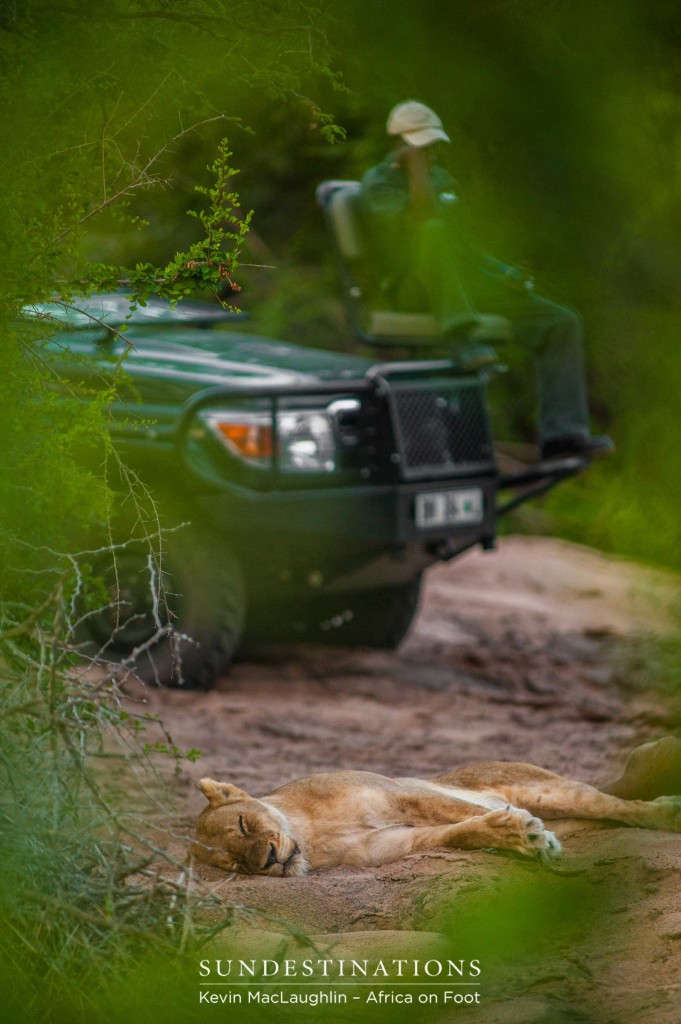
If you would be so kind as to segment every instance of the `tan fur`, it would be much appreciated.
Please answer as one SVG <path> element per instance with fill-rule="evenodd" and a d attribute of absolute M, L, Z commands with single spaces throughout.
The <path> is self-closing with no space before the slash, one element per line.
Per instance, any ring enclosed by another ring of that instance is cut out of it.
<path fill-rule="evenodd" d="M 469 849 L 495 848 L 547 860 L 560 854 L 560 844 L 540 819 L 577 818 L 609 820 L 646 828 L 681 831 L 681 798 L 663 796 L 653 800 L 622 799 L 531 765 L 519 763 L 491 762 L 463 767 L 428 780 L 387 777 L 368 772 L 344 771 L 314 775 L 294 781 L 257 800 L 234 785 L 203 778 L 198 785 L 209 802 L 198 818 L 196 840 L 190 851 L 197 859 L 230 872 L 279 876 L 304 874 L 308 869 L 345 865 L 374 866 L 395 861 L 411 853 L 441 847 Z"/>

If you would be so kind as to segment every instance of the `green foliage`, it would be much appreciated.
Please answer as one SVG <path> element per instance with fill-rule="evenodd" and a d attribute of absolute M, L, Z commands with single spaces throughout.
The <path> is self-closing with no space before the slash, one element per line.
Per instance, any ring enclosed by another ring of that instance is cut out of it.
<path fill-rule="evenodd" d="M 616 454 L 567 488 L 555 492 L 546 508 L 563 535 L 578 542 L 587 542 L 606 550 L 678 571 L 681 566 L 681 534 L 678 511 L 681 495 L 681 484 L 675 455 L 681 448 L 681 421 L 678 415 L 677 382 L 681 373 L 681 354 L 677 340 L 677 315 L 673 310 L 624 304 L 600 313 L 600 333 L 605 345 L 593 360 L 593 390 L 608 411 L 618 446 Z"/>
<path fill-rule="evenodd" d="M 157 849 L 149 823 L 172 812 L 158 783 L 158 754 L 179 763 L 197 758 L 198 751 L 181 752 L 150 714 L 128 710 L 115 683 L 73 660 L 73 635 L 83 584 L 71 557 L 61 559 L 61 571 L 49 600 L 14 625 L 4 623 L 0 634 L 1 676 L 0 797 L 0 945 L 4 979 L 11 975 L 15 1003 L 5 1009 L 22 1021 L 58 1020 L 66 1013 L 85 1020 L 92 1010 L 96 992 L 132 970 L 144 955 L 175 955 L 213 935 L 217 926 L 197 920 L 207 907 L 202 897 L 194 898 L 182 883 L 161 875 L 159 865 L 179 871 L 182 865 Z M 218 929 L 231 921 L 231 909 L 212 907 L 221 917 Z M 160 740 L 144 740 L 149 731 L 162 734 Z"/>
<path fill-rule="evenodd" d="M 200 211 L 188 210 L 189 214 L 199 220 L 203 229 L 203 238 L 192 245 L 187 253 L 180 254 L 165 268 L 164 277 L 175 286 L 178 281 L 198 278 L 204 286 L 229 285 L 233 290 L 237 290 L 231 275 L 237 263 L 243 241 L 248 231 L 252 215 L 252 210 L 242 220 L 233 212 L 240 206 L 237 192 L 228 191 L 228 182 L 237 172 L 228 162 L 232 154 L 225 139 L 219 145 L 218 156 L 210 168 L 215 177 L 215 184 L 211 187 L 195 186 L 195 191 L 208 200 L 208 206 Z M 226 242 L 232 247 L 227 252 Z"/>
<path fill-rule="evenodd" d="M 304 92 L 319 79 L 338 85 L 329 62 L 322 10 L 299 0 L 288 3 L 165 0 L 152 6 L 143 1 L 53 5 L 32 1 L 3 7 L 0 17 L 0 240 L 4 257 L 0 297 L 0 487 L 0 717 L 4 723 L 0 743 L 0 903 L 3 980 L 11 973 L 15 1001 L 4 1010 L 15 1019 L 107 1019 L 94 994 L 133 970 L 141 955 L 176 953 L 222 928 L 231 913 L 218 907 L 223 923 L 207 927 L 195 919 L 198 904 L 183 885 L 162 879 L 151 865 L 162 853 L 138 830 L 140 809 L 148 819 L 158 795 L 153 759 L 196 760 L 199 750 L 181 751 L 157 724 L 124 708 L 120 692 L 102 667 L 89 673 L 79 663 L 79 623 L 95 604 L 108 601 L 86 564 L 102 551 L 77 558 L 70 552 L 95 521 L 105 526 L 115 514 L 118 488 L 140 533 L 155 541 L 152 555 L 163 550 L 158 513 L 148 494 L 111 446 L 106 425 L 122 384 L 119 361 L 95 377 L 91 368 L 81 375 L 58 346 L 58 326 L 47 316 L 21 316 L 22 306 L 50 299 L 77 310 L 79 295 L 121 287 L 139 304 L 152 292 L 176 301 L 197 288 L 215 292 L 231 281 L 251 219 L 239 216 L 229 148 L 209 133 L 239 125 L 237 92 L 258 91 L 314 114 L 321 135 L 338 133 L 333 121 Z M 143 234 L 153 230 L 153 219 L 134 209 L 134 199 L 173 187 L 176 151 L 197 144 L 204 132 L 214 147 L 206 158 L 213 181 L 192 180 L 196 234 L 160 259 L 110 258 L 107 248 L 91 242 L 93 228 L 101 223 Z M 124 805 L 131 777 L 146 783 L 146 795 L 136 789 L 134 812 Z"/>
<path fill-rule="evenodd" d="M 238 193 L 228 190 L 228 181 L 238 172 L 229 163 L 231 155 L 227 140 L 223 139 L 218 145 L 217 156 L 209 168 L 215 180 L 212 186 L 195 185 L 194 191 L 205 198 L 206 205 L 199 210 L 188 209 L 188 214 L 200 222 L 203 235 L 184 251 L 178 252 L 164 268 L 148 263 L 137 263 L 133 268 L 92 262 L 87 266 L 87 280 L 63 280 L 59 282 L 60 292 L 56 301 L 69 305 L 76 304 L 85 284 L 88 291 L 101 292 L 114 291 L 124 287 L 131 298 L 131 314 L 139 305 L 144 306 L 150 293 L 168 298 L 174 303 L 197 288 L 216 294 L 227 285 L 233 290 L 238 290 L 231 276 L 238 264 L 241 248 L 249 228 L 252 211 L 242 218 L 235 214 L 240 205 Z M 131 214 L 129 222 L 137 227 L 145 221 Z M 124 323 L 119 329 L 124 332 L 128 326 Z M 55 299 L 50 293 L 43 297 Z"/>
<path fill-rule="evenodd" d="M 151 9 L 146 3 L 65 5 L 53 13 L 38 0 L 31 0 L 7 12 L 0 41 L 0 90 L 3 100 L 0 146 L 4 156 L 0 170 L 3 215 L 0 230 L 6 262 L 2 289 L 5 302 L 33 301 L 49 295 L 57 280 L 91 282 L 91 258 L 84 245 L 88 231 L 109 212 L 137 231 L 146 219 L 128 208 L 135 196 L 172 186 L 168 173 L 178 146 L 197 141 L 211 124 L 239 124 L 234 94 L 254 90 L 300 106 L 322 126 L 333 132 L 333 121 L 302 90 L 316 78 L 334 79 L 324 34 L 323 13 L 300 0 L 283 5 L 250 0 L 237 6 L 196 0 L 190 7 L 172 1 Z M 139 268 L 136 278 L 151 274 L 151 267 Z"/>

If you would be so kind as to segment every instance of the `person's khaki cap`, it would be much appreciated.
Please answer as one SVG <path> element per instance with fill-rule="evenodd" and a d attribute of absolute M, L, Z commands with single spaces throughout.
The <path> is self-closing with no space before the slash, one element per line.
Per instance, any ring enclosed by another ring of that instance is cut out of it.
<path fill-rule="evenodd" d="M 449 138 L 443 129 L 442 122 L 432 109 L 417 101 L 408 101 L 399 104 L 390 112 L 387 123 L 387 131 L 389 135 L 400 135 L 411 145 L 415 147 L 421 147 L 429 145 L 437 141 L 450 142 Z"/>

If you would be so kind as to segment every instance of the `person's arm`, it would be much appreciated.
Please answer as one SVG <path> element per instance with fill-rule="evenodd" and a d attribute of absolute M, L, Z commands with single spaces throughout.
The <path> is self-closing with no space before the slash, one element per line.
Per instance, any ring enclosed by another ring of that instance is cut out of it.
<path fill-rule="evenodd" d="M 521 268 L 487 255 L 482 255 L 481 271 L 488 276 L 500 279 L 506 284 L 513 288 L 531 291 L 534 287 L 534 278 L 526 271 Z"/>
<path fill-rule="evenodd" d="M 423 220 L 429 218 L 436 212 L 438 197 L 431 175 L 431 161 L 430 156 L 425 149 L 406 145 L 395 152 L 395 162 L 404 168 L 406 178 L 409 190 L 409 206 L 412 213 L 417 220 Z"/>

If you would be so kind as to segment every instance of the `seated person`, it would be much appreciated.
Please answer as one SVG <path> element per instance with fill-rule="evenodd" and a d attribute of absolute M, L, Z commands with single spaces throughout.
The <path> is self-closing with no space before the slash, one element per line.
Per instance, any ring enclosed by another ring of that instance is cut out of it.
<path fill-rule="evenodd" d="M 456 219 L 457 199 L 452 193 L 454 179 L 435 162 L 435 144 L 450 142 L 439 118 L 428 106 L 410 100 L 395 107 L 388 117 L 387 130 L 396 144 L 383 162 L 363 175 L 361 196 L 377 257 L 387 274 L 385 289 L 396 310 L 429 312 L 437 319 L 444 334 L 460 337 L 462 318 L 477 311 L 501 315 L 512 322 L 516 340 L 534 353 L 538 366 L 540 451 L 542 459 L 567 456 L 593 457 L 613 450 L 611 438 L 590 434 L 582 349 L 582 322 L 577 313 L 538 296 L 520 270 L 481 256 L 468 242 Z M 457 354 L 462 367 L 472 370 L 495 360 L 495 352 L 480 344 L 461 349 Z"/>

